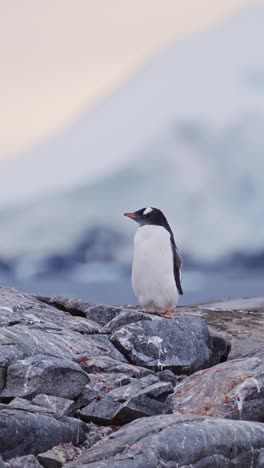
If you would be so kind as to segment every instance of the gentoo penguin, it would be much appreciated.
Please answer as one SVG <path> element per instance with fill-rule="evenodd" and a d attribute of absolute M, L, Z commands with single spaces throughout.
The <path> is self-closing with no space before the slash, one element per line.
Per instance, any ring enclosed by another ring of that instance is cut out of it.
<path fill-rule="evenodd" d="M 139 226 L 135 235 L 134 242 L 134 254 L 132 272 L 132 286 L 139 303 L 146 312 L 158 313 L 166 318 L 170 318 L 179 298 L 183 293 L 181 285 L 181 272 L 182 260 L 175 242 L 173 233 L 164 214 L 157 208 L 148 207 L 139 210 L 133 213 L 125 213 L 125 215 L 137 222 Z"/>

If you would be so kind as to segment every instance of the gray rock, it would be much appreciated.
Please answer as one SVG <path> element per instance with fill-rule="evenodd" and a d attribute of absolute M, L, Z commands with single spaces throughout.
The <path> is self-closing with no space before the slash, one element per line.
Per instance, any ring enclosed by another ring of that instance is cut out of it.
<path fill-rule="evenodd" d="M 76 407 L 75 406 L 75 402 L 72 400 L 67 399 L 56 396 L 49 395 L 43 394 L 38 394 L 32 401 L 32 405 L 37 405 L 45 408 L 51 411 L 55 414 L 61 416 L 65 415 L 66 416 L 72 416 L 75 412 Z"/>
<path fill-rule="evenodd" d="M 86 317 L 89 319 L 94 321 L 98 323 L 102 326 L 104 326 L 109 322 L 119 315 L 122 310 L 122 307 L 117 307 L 105 305 L 93 305 L 86 309 Z"/>
<path fill-rule="evenodd" d="M 38 459 L 45 468 L 59 468 L 63 466 L 68 462 L 74 459 L 86 451 L 97 442 L 102 439 L 106 437 L 112 433 L 113 429 L 109 427 L 99 427 L 91 423 L 88 427 L 87 439 L 81 444 L 75 446 L 71 443 L 64 443 L 54 447 L 52 449 L 38 455 Z"/>
<path fill-rule="evenodd" d="M 1 329 L 0 336 L 0 345 L 1 367 L 8 365 L 18 360 L 37 354 L 44 354 L 71 359 L 75 359 L 84 353 L 88 356 L 110 356 L 115 359 L 126 362 L 125 358 L 120 354 L 105 335 L 106 331 L 100 325 L 85 318 L 86 317 L 73 316 L 65 310 L 61 310 L 38 301 L 36 298 L 5 288 L 0 288 L 0 325 Z"/>
<path fill-rule="evenodd" d="M 180 376 L 175 376 L 175 374 L 171 371 L 167 369 L 168 370 L 160 371 L 157 374 L 159 378 L 161 381 L 170 382 L 174 385 L 177 383 L 178 383 L 178 378 L 182 377 Z"/>
<path fill-rule="evenodd" d="M 7 375 L 6 368 L 6 363 L 0 360 L 0 392 L 2 391 L 6 384 L 6 373 Z"/>
<path fill-rule="evenodd" d="M 123 387 L 114 389 L 107 394 L 98 395 L 91 403 L 80 411 L 80 417 L 86 421 L 92 421 L 96 423 L 107 424 L 123 424 L 138 418 L 166 412 L 169 408 L 164 403 L 168 394 L 172 392 L 174 387 L 169 383 L 161 382 L 157 382 L 157 377 L 153 376 L 148 376 Z"/>
<path fill-rule="evenodd" d="M 121 306 L 99 305 L 92 302 L 87 302 L 79 300 L 80 299 L 67 298 L 59 296 L 52 297 L 36 296 L 38 300 L 46 304 L 52 305 L 59 309 L 67 312 L 74 316 L 78 316 L 85 317 L 90 320 L 97 323 L 104 327 L 107 323 L 113 320 L 114 318 L 119 316 L 122 311 L 126 310 L 126 308 Z"/>
<path fill-rule="evenodd" d="M 7 405 L 5 405 L 5 408 L 8 409 L 14 408 L 15 409 L 27 411 L 32 413 L 41 414 L 45 414 L 51 416 L 55 415 L 55 412 L 52 410 L 39 405 L 35 405 L 33 404 L 29 401 L 23 398 L 16 397 Z"/>
<path fill-rule="evenodd" d="M 106 330 L 97 323 L 86 319 L 85 313 L 83 316 L 74 316 L 65 309 L 59 307 L 59 314 L 57 308 L 52 307 L 33 296 L 22 294 L 14 290 L 5 288 L 1 288 L 0 293 L 0 307 L 1 313 L 0 326 L 11 327 L 20 324 L 31 326 L 37 325 L 40 327 L 59 329 L 65 329 L 65 328 L 85 334 L 91 334 L 106 333 Z"/>
<path fill-rule="evenodd" d="M 58 357 L 72 359 L 77 359 L 81 354 L 89 356 L 108 356 L 121 361 L 126 362 L 126 360 L 111 343 L 108 336 L 99 334 L 90 335 L 86 335 L 66 329 L 48 328 L 48 325 L 38 325 L 30 326 L 18 324 L 8 328 L 2 328 L 0 342 L 1 358 L 5 363 L 9 364 L 17 360 L 37 354 L 45 354 Z"/>
<path fill-rule="evenodd" d="M 195 373 L 176 387 L 173 394 L 169 397 L 171 408 L 173 412 L 188 413 L 225 418 L 264 422 L 264 364 L 263 359 L 253 357 L 229 361 L 208 369 Z"/>
<path fill-rule="evenodd" d="M 35 396 L 39 393 L 45 393 L 51 395 L 59 396 L 70 399 L 75 398 L 89 381 L 87 374 L 83 371 L 79 365 L 67 359 L 63 359 L 41 355 L 34 356 L 17 362 L 9 366 L 7 374 L 7 381 L 6 386 L 0 395 L 2 398 L 21 397 L 31 397 Z"/>
<path fill-rule="evenodd" d="M 117 387 L 119 387 L 118 388 L 131 382 L 132 381 L 136 380 L 124 374 L 118 373 L 100 373 L 96 374 L 89 374 L 90 380 L 91 385 L 93 385 L 94 389 L 98 389 L 101 391 L 108 392 L 112 390 Z"/>
<path fill-rule="evenodd" d="M 264 321 L 264 298 L 248 298 L 246 299 L 233 299 L 190 306 L 177 307 L 175 311 L 175 316 L 197 316 L 203 318 L 207 324 L 212 335 L 220 335 L 231 342 L 232 348 L 228 359 L 239 358 L 257 348 L 263 347 Z"/>
<path fill-rule="evenodd" d="M 140 378 L 146 375 L 153 373 L 152 371 L 143 367 L 137 366 L 132 365 L 125 362 L 120 362 L 120 360 L 115 360 L 108 356 L 97 356 L 91 357 L 84 355 L 77 361 L 81 363 L 83 369 L 88 373 L 100 372 L 107 373 L 120 373 L 125 374 L 131 377 Z"/>
<path fill-rule="evenodd" d="M 0 468 L 7 468 L 7 464 L 4 463 L 2 458 L 0 454 Z"/>
<path fill-rule="evenodd" d="M 260 452 L 260 453 L 257 460 L 256 467 L 257 468 L 263 468 L 264 466 L 264 450 L 263 448 Z"/>
<path fill-rule="evenodd" d="M 18 457 L 10 459 L 8 462 L 8 468 L 42 468 L 42 466 L 38 461 L 36 457 L 32 455 L 28 455 L 26 456 Z M 1 468 L 1 464 L 0 467 Z"/>
<path fill-rule="evenodd" d="M 133 382 L 128 384 L 121 387 L 118 387 L 110 391 L 110 395 L 111 395 L 114 401 L 124 402 L 142 390 L 158 382 L 158 377 L 155 375 L 149 375 L 147 376 L 142 378 L 138 380 L 134 380 Z"/>
<path fill-rule="evenodd" d="M 92 421 L 98 424 L 112 424 L 116 421 L 118 412 L 119 412 L 121 405 L 119 402 L 114 402 L 110 396 L 106 395 L 98 395 L 89 405 L 81 409 L 79 414 L 81 418 L 85 421 L 90 422 Z"/>
<path fill-rule="evenodd" d="M 220 468 L 234 466 L 241 468 L 246 468 L 255 466 L 259 455 L 264 445 L 264 426 L 259 423 L 252 423 L 186 415 L 161 415 L 148 418 L 143 418 L 126 425 L 105 439 L 99 442 L 93 447 L 74 461 L 66 465 L 67 468 L 105 468 L 106 464 L 112 468 L 155 468 L 159 466 L 165 468 L 195 466 L 195 468 L 214 467 Z"/>
<path fill-rule="evenodd" d="M 71 442 L 75 444 L 81 443 L 85 438 L 85 426 L 81 421 L 74 418 L 64 417 L 56 419 L 45 415 L 34 414 L 14 409 L 10 410 L 2 410 L 0 414 L 0 440 L 1 454 L 4 460 L 19 456 L 31 454 L 36 455 L 41 452 L 43 452 L 62 442 Z"/>
<path fill-rule="evenodd" d="M 81 393 L 76 400 L 75 404 L 77 409 L 83 408 L 84 407 L 88 405 L 97 397 L 101 394 L 100 388 L 94 386 L 94 384 L 87 384 Z"/>
<path fill-rule="evenodd" d="M 212 353 L 210 362 L 210 366 L 213 366 L 219 363 L 224 362 L 226 361 L 229 355 L 231 348 L 231 342 L 221 336 L 211 335 L 213 352 Z"/>
<path fill-rule="evenodd" d="M 210 365 L 213 360 L 213 348 L 212 341 L 207 327 L 203 321 L 196 317 L 188 317 L 169 320 L 162 318 L 156 318 L 150 322 L 146 320 L 122 327 L 113 333 L 111 340 L 117 347 L 121 351 L 125 354 L 131 363 L 153 369 L 158 370 L 170 369 L 176 374 L 190 374 L 200 369 Z"/>
<path fill-rule="evenodd" d="M 66 463 L 72 460 L 81 454 L 83 451 L 81 448 L 73 446 L 72 444 L 62 444 L 52 448 L 52 449 L 42 453 L 37 456 L 37 458 L 41 464 L 42 467 L 47 468 L 60 468 Z"/>
<path fill-rule="evenodd" d="M 135 379 L 129 377 L 125 374 L 115 373 L 100 373 L 96 374 L 89 374 L 90 382 L 85 387 L 79 396 L 76 401 L 76 407 L 81 408 L 88 405 L 90 403 L 96 398 L 101 399 L 103 394 L 107 394 L 114 389 L 122 390 L 128 384 L 135 381 Z M 155 377 L 155 382 L 157 379 Z"/>
<path fill-rule="evenodd" d="M 105 327 L 108 331 L 112 333 L 123 326 L 140 321 L 145 320 L 153 320 L 153 316 L 149 314 L 141 312 L 137 310 L 123 310 L 114 318 L 109 322 L 107 323 Z"/>

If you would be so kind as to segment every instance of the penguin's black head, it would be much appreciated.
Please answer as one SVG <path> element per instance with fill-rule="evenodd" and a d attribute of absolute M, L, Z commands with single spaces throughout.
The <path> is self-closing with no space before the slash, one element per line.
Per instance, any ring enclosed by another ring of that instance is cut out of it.
<path fill-rule="evenodd" d="M 162 211 L 156 208 L 148 207 L 139 210 L 133 213 L 125 213 L 124 215 L 136 221 L 140 226 L 149 225 L 156 225 L 165 227 L 167 230 L 168 226 L 168 223 L 166 218 L 162 212 Z"/>

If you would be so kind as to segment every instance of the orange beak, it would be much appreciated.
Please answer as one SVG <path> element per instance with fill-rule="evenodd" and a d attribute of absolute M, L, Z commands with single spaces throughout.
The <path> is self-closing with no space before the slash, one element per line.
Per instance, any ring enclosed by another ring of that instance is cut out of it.
<path fill-rule="evenodd" d="M 135 213 L 124 213 L 124 215 L 130 218 L 135 218 L 136 217 Z"/>

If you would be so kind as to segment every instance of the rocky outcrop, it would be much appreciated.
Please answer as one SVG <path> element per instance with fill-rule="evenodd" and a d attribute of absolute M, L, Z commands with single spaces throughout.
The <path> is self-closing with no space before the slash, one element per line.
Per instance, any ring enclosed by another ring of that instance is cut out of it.
<path fill-rule="evenodd" d="M 191 307 L 178 307 L 172 320 L 143 313 L 139 308 L 106 306 L 60 297 L 35 297 L 0 287 L 0 451 L 6 467 L 46 467 L 79 466 L 120 468 L 190 466 L 238 466 L 242 468 L 262 466 L 264 449 L 263 418 L 264 301 L 260 299 L 199 305 Z"/>
<path fill-rule="evenodd" d="M 235 419 L 264 422 L 264 365 L 263 360 L 257 357 L 252 357 L 243 359 L 233 360 L 216 366 L 210 369 L 198 372 L 177 386 L 170 400 L 171 407 L 173 412 L 190 413 L 206 416 L 214 416 Z"/>
<path fill-rule="evenodd" d="M 1 409 L 0 418 L 0 439 L 1 455 L 6 460 L 19 455 L 26 455 L 29 453 L 36 455 L 62 442 L 71 442 L 75 444 L 79 444 L 85 440 L 85 435 L 86 427 L 82 422 L 75 418 L 61 417 L 63 418 L 56 418 L 27 411 L 11 409 Z"/>
<path fill-rule="evenodd" d="M 193 466 L 197 468 L 210 467 L 225 467 L 232 466 L 247 467 L 256 466 L 259 457 L 264 444 L 264 426 L 259 423 L 240 422 L 186 415 L 178 415 L 174 414 L 140 419 L 129 424 L 100 442 L 93 448 L 78 458 L 74 462 L 67 464 L 67 468 L 102 468 L 106 466 L 113 468 L 135 468 L 142 467 L 155 468 L 159 466 L 166 467 L 184 467 Z"/>
<path fill-rule="evenodd" d="M 204 321 L 197 317 L 188 317 L 176 318 L 170 321 L 155 316 L 152 320 L 142 320 L 119 328 L 112 334 L 111 339 L 112 343 L 124 354 L 131 363 L 158 371 L 159 370 L 167 369 L 171 370 L 176 374 L 190 374 L 200 369 L 210 366 L 212 361 L 214 361 L 214 354 L 219 350 L 214 348 L 214 342 Z M 230 347 L 226 344 L 226 348 L 218 359 L 220 360 L 226 358 Z"/>

